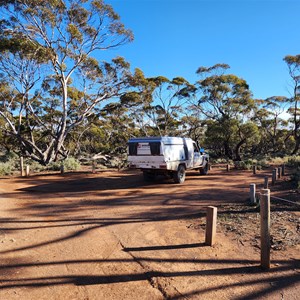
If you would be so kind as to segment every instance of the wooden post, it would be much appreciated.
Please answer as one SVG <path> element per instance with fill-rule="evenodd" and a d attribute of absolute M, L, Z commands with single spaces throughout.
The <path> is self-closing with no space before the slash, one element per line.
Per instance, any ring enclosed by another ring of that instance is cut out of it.
<path fill-rule="evenodd" d="M 268 176 L 265 176 L 264 179 L 264 189 L 268 189 Z"/>
<path fill-rule="evenodd" d="M 257 166 L 255 165 L 253 165 L 253 174 L 255 175 L 257 170 Z"/>
<path fill-rule="evenodd" d="M 272 185 L 275 185 L 276 180 L 277 176 L 277 170 L 275 169 L 273 169 L 272 174 Z"/>
<path fill-rule="evenodd" d="M 22 155 L 20 158 L 20 174 L 22 178 L 24 175 L 24 161 Z"/>
<path fill-rule="evenodd" d="M 94 159 L 92 162 L 92 172 L 93 174 L 97 171 L 95 171 L 96 169 L 96 163 Z"/>
<path fill-rule="evenodd" d="M 64 166 L 62 162 L 60 169 L 61 174 L 64 174 Z"/>
<path fill-rule="evenodd" d="M 208 169 L 209 171 L 212 170 L 212 165 L 210 164 L 208 164 Z"/>
<path fill-rule="evenodd" d="M 208 207 L 207 207 L 206 226 L 206 233 L 205 240 L 205 244 L 211 246 L 215 243 L 216 232 L 217 216 L 217 207 L 210 206 Z"/>
<path fill-rule="evenodd" d="M 278 179 L 282 178 L 281 177 L 282 172 L 282 168 L 280 167 L 278 167 Z"/>
<path fill-rule="evenodd" d="M 270 267 L 270 190 L 268 189 L 263 189 L 261 194 L 260 207 L 260 216 L 261 224 L 260 228 L 261 236 L 261 268 L 264 269 L 269 269 Z"/>
<path fill-rule="evenodd" d="M 226 169 L 228 173 L 230 170 L 230 164 L 227 164 Z"/>
<path fill-rule="evenodd" d="M 26 177 L 29 177 L 30 173 L 30 166 L 28 165 L 26 165 L 26 172 L 25 173 Z"/>
<path fill-rule="evenodd" d="M 251 185 L 250 183 L 250 202 L 251 204 L 255 204 L 256 202 L 256 196 L 255 198 L 256 190 L 256 185 L 252 183 Z"/>
<path fill-rule="evenodd" d="M 283 164 L 282 167 L 282 176 L 285 176 L 285 164 Z"/>

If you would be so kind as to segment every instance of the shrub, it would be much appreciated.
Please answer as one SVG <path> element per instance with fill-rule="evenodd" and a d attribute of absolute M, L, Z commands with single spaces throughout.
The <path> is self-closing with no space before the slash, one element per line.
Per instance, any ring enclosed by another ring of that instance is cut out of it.
<path fill-rule="evenodd" d="M 46 167 L 37 162 L 33 161 L 29 160 L 31 161 L 25 161 L 27 162 L 23 164 L 25 165 L 29 165 L 30 167 L 30 171 L 33 172 L 38 172 L 42 171 L 46 169 Z"/>
<path fill-rule="evenodd" d="M 287 156 L 287 160 L 286 162 L 287 166 L 294 168 L 299 168 L 300 166 L 300 156 L 289 156 L 288 158 Z"/>
<path fill-rule="evenodd" d="M 66 171 L 71 171 L 71 170 L 75 171 L 80 169 L 81 166 L 79 161 L 73 157 L 70 157 L 63 161 L 63 164 Z"/>
<path fill-rule="evenodd" d="M 47 167 L 47 170 L 55 171 L 59 171 L 61 168 L 62 163 L 60 162 L 54 162 L 50 163 Z"/>
<path fill-rule="evenodd" d="M 250 159 L 246 159 L 248 160 L 239 161 L 235 161 L 234 164 L 236 169 L 243 170 L 251 170 L 254 164 L 255 166 L 256 164 L 257 169 L 260 170 L 269 166 L 266 160 L 264 159 L 260 160 Z"/>
<path fill-rule="evenodd" d="M 300 189 L 300 166 L 299 166 L 296 171 L 292 174 L 291 179 L 293 184 L 295 188 Z"/>
<path fill-rule="evenodd" d="M 250 170 L 252 167 L 252 162 L 246 161 L 236 161 L 234 164 L 236 169 L 243 170 Z"/>
<path fill-rule="evenodd" d="M 13 162 L 19 161 L 19 159 L 18 155 L 13 152 L 8 152 L 2 155 L 0 155 L 0 162 L 7 163 L 5 162 L 10 162 L 15 161 Z"/>
<path fill-rule="evenodd" d="M 0 163 L 0 175 L 11 175 L 13 171 L 14 168 L 13 167 L 11 163 L 10 162 L 6 162 L 4 163 Z"/>
<path fill-rule="evenodd" d="M 286 158 L 279 157 L 275 157 L 271 159 L 270 162 L 272 164 L 277 165 L 281 165 L 285 163 L 286 162 Z"/>
<path fill-rule="evenodd" d="M 79 170 L 81 166 L 79 161 L 73 157 L 70 157 L 61 162 L 54 162 L 50 164 L 49 163 L 48 170 L 58 171 L 61 170 L 61 165 L 63 164 L 65 172 L 66 171 L 74 171 Z"/>

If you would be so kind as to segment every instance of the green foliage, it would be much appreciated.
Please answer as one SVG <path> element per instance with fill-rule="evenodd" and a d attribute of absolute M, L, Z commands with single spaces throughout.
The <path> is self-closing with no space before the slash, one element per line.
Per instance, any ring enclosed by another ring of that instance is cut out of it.
<path fill-rule="evenodd" d="M 6 163 L 7 162 L 14 162 L 18 160 L 19 159 L 18 155 L 13 152 L 6 152 L 5 154 L 1 155 L 0 156 L 0 162 Z"/>
<path fill-rule="evenodd" d="M 12 173 L 14 169 L 14 165 L 11 162 L 7 161 L 9 162 L 1 163 L 0 164 L 0 175 L 12 175 Z"/>
<path fill-rule="evenodd" d="M 293 136 L 295 140 L 294 148 L 291 154 L 295 155 L 299 153 L 300 147 L 300 97 L 299 93 L 300 87 L 300 54 L 293 56 L 288 54 L 284 59 L 288 67 L 290 78 L 291 76 L 292 86 L 291 84 L 292 89 L 291 93 L 292 97 L 289 99 L 290 105 L 288 111 L 292 116 L 291 120 L 293 124 Z"/>
<path fill-rule="evenodd" d="M 250 170 L 254 167 L 252 166 L 256 166 L 258 170 L 261 170 L 269 167 L 269 163 L 265 159 L 261 160 L 251 159 L 246 159 L 248 160 L 236 161 L 234 163 L 236 169 L 245 170 Z"/>
<path fill-rule="evenodd" d="M 297 166 L 297 158 L 288 159 L 286 155 L 290 153 L 299 153 L 300 138 L 299 89 L 300 55 L 285 56 L 292 82 L 293 93 L 290 99 L 274 95 L 265 99 L 253 99 L 248 83 L 242 78 L 228 73 L 229 65 L 220 63 L 209 67 L 200 67 L 196 72 L 201 79 L 192 85 L 179 75 L 171 79 L 161 75 L 147 78 L 141 69 L 136 69 L 132 75 L 130 65 L 123 57 L 117 57 L 109 61 L 97 60 L 94 54 L 99 50 L 113 49 L 133 40 L 133 34 L 120 21 L 120 16 L 102 0 L 52 0 L 0 1 L 0 6 L 3 11 L 0 23 L 0 77 L 5 79 L 0 80 L 0 151 L 15 152 L 31 159 L 26 162 L 34 170 L 42 170 L 44 166 L 57 159 L 62 160 L 69 155 L 78 156 L 85 152 L 87 156 L 98 153 L 116 156 L 125 153 L 127 140 L 134 136 L 173 135 L 189 136 L 196 140 L 216 158 L 220 157 L 231 162 L 235 161 L 238 168 L 250 169 L 254 163 L 260 168 L 267 165 L 266 161 L 254 161 L 247 158 L 270 156 L 275 158 L 270 163 L 279 164 L 286 162 Z M 290 120 L 280 119 L 283 104 L 289 105 Z M 13 167 L 18 165 L 18 157 L 0 157 L 3 163 L 9 162 Z M 53 163 L 52 168 L 60 170 L 60 163 Z M 74 160 L 69 166 L 76 169 Z M 69 168 L 67 159 L 64 168 Z"/>
<path fill-rule="evenodd" d="M 252 161 L 251 161 L 245 160 L 247 161 L 236 161 L 234 164 L 235 168 L 239 170 L 251 170 L 252 166 L 253 166 Z"/>
<path fill-rule="evenodd" d="M 300 167 L 298 167 L 298 169 L 292 174 L 291 179 L 292 182 L 295 187 L 295 188 L 300 189 Z"/>
<path fill-rule="evenodd" d="M 133 35 L 131 31 L 125 28 L 111 6 L 106 4 L 101 0 L 52 0 L 46 1 L 29 0 L 0 2 L 2 11 L 0 23 L 0 77 L 10 80 L 5 83 L 8 87 L 6 92 L 0 94 L 0 112 L 0 134 L 11 137 L 16 143 L 19 152 L 45 166 L 58 158 L 62 159 L 68 156 L 69 152 L 66 148 L 66 143 L 75 128 L 86 122 L 91 115 L 99 113 L 103 102 L 121 96 L 129 84 L 130 71 L 129 64 L 124 58 L 118 57 L 109 62 L 95 59 L 91 55 L 100 50 L 108 50 L 125 44 L 133 40 Z M 2 81 L 0 89 L 4 91 L 4 85 Z"/>
<path fill-rule="evenodd" d="M 46 167 L 42 165 L 37 162 L 30 160 L 23 162 L 26 164 L 24 165 L 29 165 L 30 167 L 30 173 L 37 173 L 43 171 L 47 169 Z"/>
<path fill-rule="evenodd" d="M 299 168 L 300 166 L 300 156 L 288 156 L 288 158 L 287 156 L 285 160 L 287 164 L 287 166 L 288 166 L 292 168 Z"/>
<path fill-rule="evenodd" d="M 287 163 L 289 167 L 293 169 L 293 173 L 291 177 L 291 180 L 296 189 L 300 189 L 300 156 L 294 156 L 289 158 Z"/>
<path fill-rule="evenodd" d="M 70 157 L 63 161 L 63 164 L 66 171 L 75 171 L 80 169 L 80 162 L 76 159 L 74 157 Z"/>
<path fill-rule="evenodd" d="M 17 155 L 13 152 L 7 152 L 4 154 L 0 155 L 0 175 L 12 175 L 14 171 L 19 169 L 20 160 L 18 155 Z"/>
<path fill-rule="evenodd" d="M 287 158 L 281 157 L 272 157 L 274 158 L 270 158 L 270 163 L 274 165 L 281 165 L 287 162 Z"/>
<path fill-rule="evenodd" d="M 59 171 L 61 170 L 61 165 L 63 165 L 65 171 L 74 171 L 79 170 L 81 166 L 79 161 L 73 157 L 69 157 L 62 162 L 52 162 L 47 168 L 48 170 Z"/>

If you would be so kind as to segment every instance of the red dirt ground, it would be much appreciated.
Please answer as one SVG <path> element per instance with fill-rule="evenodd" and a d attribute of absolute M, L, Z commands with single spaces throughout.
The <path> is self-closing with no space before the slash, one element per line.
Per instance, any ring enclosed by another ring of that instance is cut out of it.
<path fill-rule="evenodd" d="M 250 183 L 256 183 L 260 190 L 266 173 L 259 172 L 255 176 L 249 171 L 227 171 L 215 169 L 206 176 L 200 176 L 195 172 L 189 172 L 184 184 L 180 185 L 164 179 L 144 184 L 141 173 L 134 171 L 107 171 L 94 174 L 89 173 L 49 174 L 36 175 L 25 178 L 0 178 L 0 261 L 0 299 L 114 299 L 300 299 L 299 234 L 300 230 L 299 206 L 287 206 L 276 203 L 272 204 L 271 224 L 272 245 L 270 270 L 262 271 L 260 267 L 259 228 L 259 210 L 247 204 Z M 206 206 L 218 206 L 217 242 L 212 248 L 204 244 Z M 278 196 L 286 196 L 278 184 L 270 190 Z M 294 194 L 291 199 L 299 199 L 299 194 Z"/>

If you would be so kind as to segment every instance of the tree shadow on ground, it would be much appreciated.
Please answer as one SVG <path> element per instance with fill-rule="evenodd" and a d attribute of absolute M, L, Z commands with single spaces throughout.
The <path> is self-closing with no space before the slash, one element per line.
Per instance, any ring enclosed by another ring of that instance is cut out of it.
<path fill-rule="evenodd" d="M 224 290 L 231 291 L 233 288 L 242 286 L 247 287 L 252 287 L 253 292 L 236 297 L 232 297 L 232 299 L 258 299 L 276 291 L 280 291 L 299 283 L 300 277 L 299 273 L 288 275 L 278 275 L 281 273 L 292 269 L 299 268 L 299 261 L 286 261 L 278 260 L 273 262 L 281 266 L 269 270 L 268 272 L 263 272 L 255 261 L 241 260 L 218 260 L 218 261 L 202 259 L 170 259 L 158 258 L 138 257 L 139 262 L 156 262 L 162 264 L 168 262 L 180 264 L 188 263 L 201 264 L 212 264 L 209 269 L 177 271 L 165 271 L 145 270 L 145 272 L 134 273 L 97 275 L 74 275 L 39 277 L 29 277 L 10 279 L 2 278 L 0 286 L 2 290 L 8 289 L 25 288 L 34 288 L 55 286 L 72 284 L 76 286 L 84 286 L 122 283 L 138 281 L 147 281 L 152 285 L 153 279 L 160 280 L 167 278 L 190 278 L 189 280 L 197 280 L 201 281 L 201 277 L 231 276 L 230 277 L 248 274 L 250 279 L 244 278 L 233 282 L 219 284 L 214 282 L 208 287 L 204 287 L 185 293 L 178 293 L 174 296 L 168 296 L 166 291 L 161 287 L 160 289 L 168 299 L 185 299 L 189 297 L 198 295 L 200 296 L 211 291 Z M 75 260 L 52 262 L 38 262 L 33 264 L 27 263 L 4 265 L 2 264 L 0 268 L 5 273 L 9 269 L 40 267 L 54 266 L 64 264 L 73 265 L 85 263 L 90 264 L 108 263 L 112 264 L 135 263 L 132 259 L 104 259 L 102 260 Z M 222 268 L 213 268 L 214 263 L 219 263 L 226 266 Z M 157 246 L 157 251 L 168 249 Z M 150 247 L 149 250 L 155 250 L 155 247 Z M 173 245 L 179 249 L 180 245 Z M 182 245 L 185 249 L 189 245 Z M 254 278 L 251 275 L 259 275 Z M 190 247 L 194 247 L 193 243 Z M 261 284 L 265 284 L 263 288 Z"/>
<path fill-rule="evenodd" d="M 37 184 L 35 179 L 29 179 L 29 183 L 35 186 L 20 190 L 16 193 L 7 194 L 6 196 L 16 198 L 20 201 L 20 208 L 13 210 L 21 215 L 20 219 L 1 218 L 0 222 L 7 227 L 0 227 L 5 232 L 60 227 L 74 227 L 74 231 L 62 237 L 0 252 L 2 254 L 15 254 L 20 251 L 29 250 L 64 241 L 70 241 L 91 231 L 115 225 L 130 224 L 137 224 L 149 222 L 161 222 L 173 220 L 189 220 L 205 216 L 205 209 L 207 205 L 221 205 L 225 201 L 233 200 L 233 204 L 242 203 L 243 195 L 232 200 L 232 194 L 236 195 L 239 187 L 235 190 L 213 189 L 209 188 L 201 189 L 201 194 L 198 189 L 182 192 L 180 186 L 163 184 L 159 187 L 166 186 L 165 192 L 154 195 L 153 188 L 158 186 L 154 184 L 145 184 L 137 174 L 129 174 L 127 183 L 121 176 L 98 178 L 84 178 L 82 183 L 80 178 L 73 177 L 68 181 L 63 182 L 59 179 L 53 180 L 46 179 L 42 184 Z M 254 262 L 229 260 L 225 261 L 217 261 L 228 265 L 228 268 L 204 270 L 190 270 L 179 272 L 146 271 L 142 273 L 132 274 L 114 274 L 102 276 L 89 276 L 80 274 L 71 276 L 44 277 L 16 279 L 1 279 L 0 288 L 5 289 L 16 287 L 37 287 L 70 284 L 79 285 L 96 285 L 145 280 L 151 282 L 153 278 L 165 278 L 232 275 L 261 273 L 259 266 L 230 266 L 243 263 L 248 264 Z M 299 261 L 280 261 L 281 266 L 269 271 L 267 274 L 276 274 L 271 277 L 247 280 L 243 282 L 246 286 L 257 285 L 260 292 L 253 292 L 240 299 L 252 299 L 263 296 L 277 289 L 286 288 L 296 283 L 299 279 L 299 273 L 288 277 L 277 275 L 281 272 L 293 269 L 299 268 Z M 123 247 L 123 250 L 134 257 L 134 253 L 150 251 L 162 251 L 203 247 L 201 243 L 192 244 L 144 246 L 138 247 Z M 213 289 L 230 289 L 242 284 L 239 282 L 199 289 L 184 295 L 179 295 L 169 299 L 182 299 L 195 295 L 201 295 Z M 110 207 L 117 209 L 125 208 L 120 217 L 111 218 L 104 215 L 97 218 L 91 217 L 90 212 L 94 210 L 105 211 L 104 209 Z M 176 260 L 161 258 L 154 260 L 148 257 L 138 257 L 138 261 L 145 261 L 183 263 L 187 262 L 196 264 L 204 261 L 195 259 L 191 260 L 180 259 Z M 38 263 L 25 265 L 21 263 L 17 264 L 1 265 L 1 270 L 14 269 L 40 265 Z M 272 280 L 279 283 L 274 288 L 259 288 L 261 283 L 268 283 Z M 122 263 L 126 260 L 98 260 L 94 262 Z M 113 191 L 129 189 L 125 195 L 112 195 Z M 96 197 L 89 199 L 83 198 L 83 193 L 92 192 Z M 60 263 L 79 263 L 79 261 L 67 262 L 49 262 L 50 267 Z M 130 207 L 140 207 L 139 212 L 131 212 Z M 192 174 L 189 185 L 193 186 L 195 180 Z M 70 217 L 73 213 L 80 214 L 82 211 L 82 216 Z M 218 176 L 211 175 L 211 180 L 219 179 Z M 246 214 L 253 211 L 249 209 L 242 212 Z M 207 264 L 216 262 L 207 259 Z M 218 214 L 228 213 L 226 209 Z M 89 226 L 83 229 L 76 226 Z M 237 181 L 234 185 L 241 186 Z M 43 216 L 48 218 L 42 221 Z M 53 201 L 54 197 L 59 199 Z"/>

